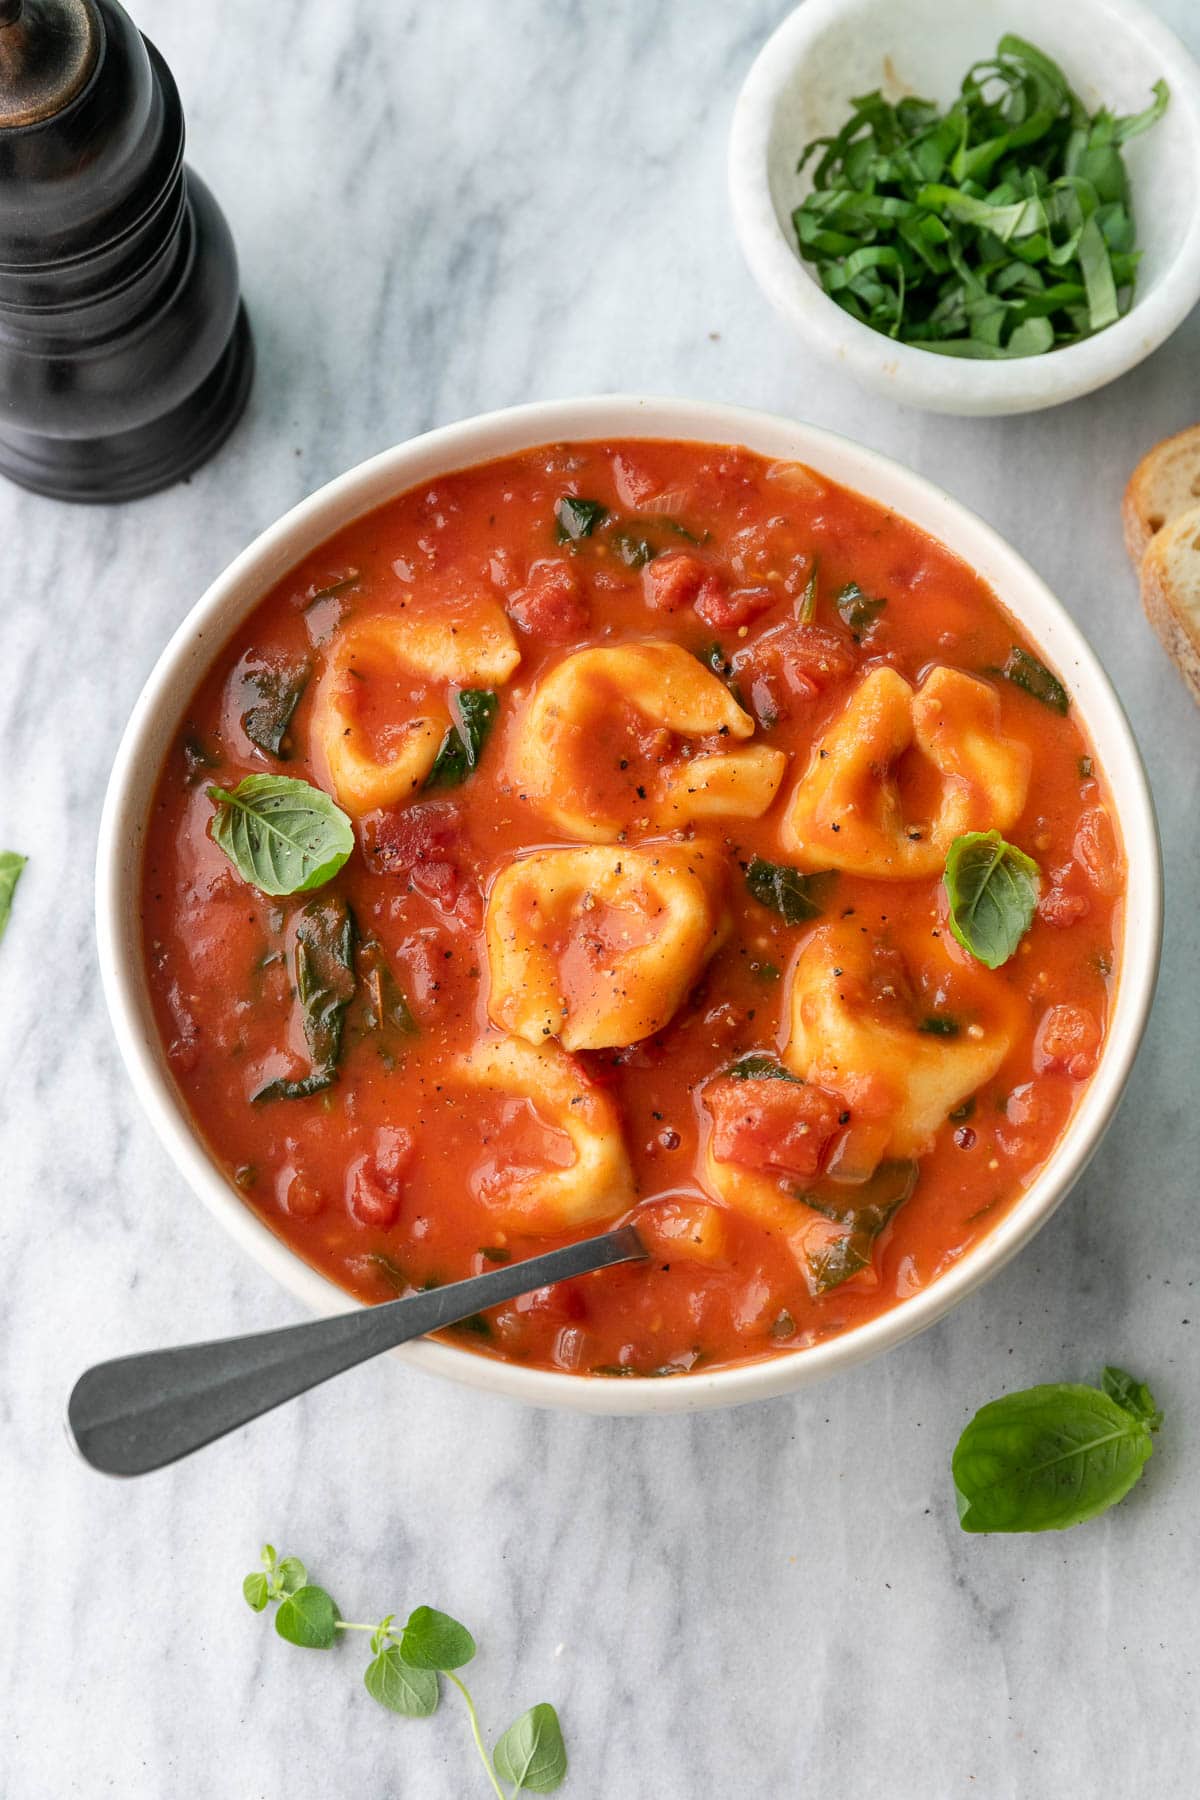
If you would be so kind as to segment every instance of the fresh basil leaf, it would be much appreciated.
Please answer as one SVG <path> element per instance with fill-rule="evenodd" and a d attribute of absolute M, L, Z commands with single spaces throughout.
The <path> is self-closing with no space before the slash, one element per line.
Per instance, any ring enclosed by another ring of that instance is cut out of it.
<path fill-rule="evenodd" d="M 951 930 L 957 941 L 974 957 L 990 969 L 998 968 L 1012 956 L 1032 922 L 1038 899 L 1040 870 L 1033 860 L 994 831 L 963 834 L 954 840 L 948 852 L 944 876 Z"/>
<path fill-rule="evenodd" d="M 368 1664 L 364 1672 L 364 1683 L 371 1696 L 387 1709 L 407 1717 L 428 1717 L 436 1711 L 440 1697 L 438 1676 L 435 1671 L 411 1665 L 403 1658 L 399 1646 L 393 1644 L 381 1649 Z"/>
<path fill-rule="evenodd" d="M 243 1595 L 248 1605 L 256 1612 L 262 1612 L 268 1603 L 269 1595 L 268 1581 L 265 1572 L 259 1571 L 247 1575 L 243 1582 Z"/>
<path fill-rule="evenodd" d="M 2 939 L 9 923 L 14 895 L 19 879 L 28 859 L 18 853 L 10 851 L 0 851 L 0 939 Z"/>
<path fill-rule="evenodd" d="M 338 896 L 323 896 L 306 904 L 297 927 L 294 956 L 297 994 L 301 1006 L 304 1033 L 312 1064 L 309 1075 L 295 1080 L 282 1078 L 271 1081 L 252 1095 L 255 1103 L 307 1097 L 333 1084 L 341 1055 L 346 1011 L 358 987 L 353 963 L 357 928 L 348 902 Z"/>
<path fill-rule="evenodd" d="M 329 1594 L 319 1586 L 307 1585 L 301 1587 L 281 1601 L 275 1616 L 275 1627 L 280 1636 L 299 1647 L 326 1649 L 332 1646 L 336 1637 L 337 1610 Z"/>
<path fill-rule="evenodd" d="M 499 696 L 491 690 L 463 689 L 454 696 L 453 705 L 457 718 L 447 731 L 425 785 L 427 789 L 460 785 L 478 764 L 485 744 L 497 717 L 499 706 Z"/>
<path fill-rule="evenodd" d="M 1105 1367 L 1102 1373 L 1102 1391 L 1124 1408 L 1146 1424 L 1152 1432 L 1157 1432 L 1163 1422 L 1163 1413 L 1158 1407 L 1146 1383 L 1138 1381 L 1124 1370 L 1111 1365 Z"/>
<path fill-rule="evenodd" d="M 739 1058 L 723 1072 L 727 1077 L 735 1080 L 758 1079 L 779 1079 L 803 1085 L 801 1078 L 795 1075 L 769 1053 L 751 1052 Z"/>
<path fill-rule="evenodd" d="M 840 590 L 835 599 L 835 607 L 841 619 L 857 640 L 874 626 L 887 603 L 886 599 L 869 596 L 854 582 L 849 582 Z"/>
<path fill-rule="evenodd" d="M 420 1606 L 411 1613 L 404 1627 L 400 1642 L 400 1650 L 404 1660 L 414 1668 L 446 1672 L 458 1669 L 473 1659 L 476 1652 L 476 1643 L 466 1628 L 449 1616 L 427 1606 Z"/>
<path fill-rule="evenodd" d="M 1023 1532 L 1068 1528 L 1100 1514 L 1119 1501 L 1137 1481 L 1152 1450 L 1151 1425 L 1104 1392 L 1081 1384 L 1046 1384 L 1007 1395 L 983 1407 L 964 1430 L 953 1455 L 952 1467 L 960 1524 L 968 1532 Z"/>
<path fill-rule="evenodd" d="M 307 782 L 272 774 L 256 774 L 245 777 L 234 790 L 209 785 L 205 791 L 217 806 L 210 827 L 212 837 L 244 879 L 265 894 L 276 897 L 315 890 L 328 882 L 341 869 L 355 847 L 351 821 L 322 790 Z"/>
<path fill-rule="evenodd" d="M 1069 710 L 1070 702 L 1067 690 L 1055 675 L 1035 657 L 1018 646 L 1013 646 L 1002 672 L 1008 680 L 1051 709 L 1065 716 Z"/>
<path fill-rule="evenodd" d="M 776 912 L 790 925 L 800 924 L 822 916 L 827 893 L 836 876 L 836 872 L 828 871 L 805 875 L 790 866 L 774 864 L 755 856 L 746 869 L 747 886 L 753 898 L 764 906 Z"/>
<path fill-rule="evenodd" d="M 287 760 L 291 755 L 287 734 L 296 709 L 311 676 L 311 664 L 306 660 L 276 668 L 266 663 L 250 665 L 244 672 L 243 685 L 254 697 L 252 703 L 241 715 L 240 723 L 248 739 L 264 752 L 280 760 Z"/>
<path fill-rule="evenodd" d="M 568 495 L 563 497 L 554 505 L 557 528 L 556 534 L 560 542 L 574 544 L 591 535 L 595 529 L 607 516 L 608 509 L 601 503 L 593 500 Z"/>
<path fill-rule="evenodd" d="M 824 1217 L 845 1227 L 843 1235 L 807 1255 L 810 1279 L 816 1293 L 823 1294 L 870 1267 L 875 1242 L 900 1206 L 909 1199 L 915 1188 L 919 1171 L 916 1161 L 892 1160 L 881 1163 L 867 1182 L 852 1186 L 826 1180 L 805 1191 L 797 1190 L 795 1198 Z"/>
<path fill-rule="evenodd" d="M 494 1766 L 501 1779 L 513 1784 L 512 1792 L 548 1793 L 558 1788 L 566 1777 L 569 1763 L 556 1710 L 549 1703 L 539 1703 L 515 1721 L 498 1740 L 493 1753 Z"/>

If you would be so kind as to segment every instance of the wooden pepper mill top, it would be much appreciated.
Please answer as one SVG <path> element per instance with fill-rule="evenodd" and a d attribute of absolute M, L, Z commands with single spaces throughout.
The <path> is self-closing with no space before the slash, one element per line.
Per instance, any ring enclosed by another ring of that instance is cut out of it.
<path fill-rule="evenodd" d="M 236 422 L 249 389 L 253 360 L 248 325 L 238 297 L 236 257 L 227 225 L 208 190 L 183 163 L 184 122 L 175 84 L 164 62 L 115 0 L 0 0 L 0 472 L 38 491 L 76 500 L 128 499 L 178 480 L 210 455 Z"/>

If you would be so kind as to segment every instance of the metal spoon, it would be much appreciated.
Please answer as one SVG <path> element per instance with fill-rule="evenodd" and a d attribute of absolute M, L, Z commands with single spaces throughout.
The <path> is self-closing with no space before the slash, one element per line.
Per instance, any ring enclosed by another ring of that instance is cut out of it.
<path fill-rule="evenodd" d="M 442 1287 L 341 1315 L 262 1333 L 121 1357 L 92 1367 L 76 1382 L 67 1406 L 67 1427 L 82 1458 L 103 1473 L 127 1477 L 161 1468 L 336 1375 L 394 1347 L 546 1285 L 648 1255 L 634 1227 L 626 1225 L 602 1235 Z"/>

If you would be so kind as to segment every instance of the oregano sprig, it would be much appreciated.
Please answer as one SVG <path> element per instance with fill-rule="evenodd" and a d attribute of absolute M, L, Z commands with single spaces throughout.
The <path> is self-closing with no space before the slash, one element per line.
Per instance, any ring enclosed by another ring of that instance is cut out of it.
<path fill-rule="evenodd" d="M 390 1613 L 374 1624 L 345 1621 L 327 1590 L 309 1582 L 305 1564 L 296 1556 L 279 1557 L 273 1545 L 263 1546 L 260 1569 L 246 1575 L 242 1595 L 256 1613 L 276 1602 L 275 1625 L 278 1635 L 301 1648 L 332 1649 L 340 1632 L 370 1632 L 371 1659 L 364 1672 L 364 1684 L 373 1699 L 390 1711 L 409 1718 L 428 1717 L 436 1711 L 441 1697 L 440 1679 L 444 1675 L 463 1695 L 475 1745 L 497 1800 L 510 1800 L 519 1793 L 550 1793 L 559 1787 L 567 1774 L 567 1756 L 556 1711 L 549 1703 L 539 1703 L 520 1716 L 500 1737 L 489 1754 L 473 1699 L 458 1671 L 474 1658 L 477 1644 L 468 1629 L 450 1616 L 426 1605 L 415 1607 L 401 1627 Z"/>

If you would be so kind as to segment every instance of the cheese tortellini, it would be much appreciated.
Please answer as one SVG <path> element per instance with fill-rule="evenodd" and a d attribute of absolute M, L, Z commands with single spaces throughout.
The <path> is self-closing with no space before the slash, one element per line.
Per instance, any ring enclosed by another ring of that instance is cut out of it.
<path fill-rule="evenodd" d="M 933 669 L 915 692 L 896 670 L 884 664 L 866 674 L 815 748 L 810 764 L 789 798 L 781 825 L 783 845 L 803 867 L 836 869 L 883 879 L 917 879 L 938 875 L 952 840 L 965 832 L 1012 826 L 1026 804 L 1031 759 L 1027 746 L 1001 737 L 999 697 L 985 681 L 942 665 Z M 910 800 L 904 802 L 898 768 L 903 757 Z"/>
<path fill-rule="evenodd" d="M 628 1045 L 664 1027 L 729 931 L 724 860 L 718 848 L 694 842 L 629 848 L 592 846 L 537 852 L 508 865 L 495 879 L 488 899 L 486 932 L 490 977 L 489 1014 L 494 1024 L 538 1045 L 553 1035 L 569 1050 Z"/>
<path fill-rule="evenodd" d="M 584 649 L 566 657 L 543 678 L 518 723 L 509 772 L 520 792 L 563 832 L 588 842 L 614 842 L 628 827 L 631 803 L 640 829 L 670 830 L 701 819 L 724 816 L 759 817 L 771 806 L 787 761 L 781 751 L 745 743 L 755 732 L 755 721 L 737 704 L 725 684 L 682 646 L 661 640 Z M 738 747 L 710 749 L 688 757 L 670 749 L 673 739 L 700 740 L 717 737 L 737 742 Z M 644 739 L 640 749 L 631 742 L 627 726 L 631 721 Z"/>
<path fill-rule="evenodd" d="M 578 1064 L 554 1042 L 533 1046 L 518 1037 L 483 1040 L 457 1059 L 452 1072 L 456 1082 L 530 1104 L 540 1125 L 563 1140 L 569 1159 L 546 1167 L 505 1167 L 495 1185 L 481 1196 L 500 1224 L 515 1231 L 554 1232 L 619 1215 L 634 1203 L 635 1189 L 616 1106 L 608 1095 L 585 1079 Z"/>
<path fill-rule="evenodd" d="M 398 717 L 390 702 L 385 722 L 372 736 L 363 721 L 372 683 L 389 684 L 389 703 L 406 677 L 416 686 L 495 689 L 506 683 L 520 662 L 520 651 L 506 615 L 497 603 L 482 596 L 465 599 L 452 607 L 422 614 L 416 607 L 347 623 L 336 635 L 315 695 L 310 729 L 323 752 L 335 798 L 353 816 L 402 802 L 419 791 L 430 773 L 452 718 L 445 694 L 430 694 L 408 704 L 407 715 Z"/>
<path fill-rule="evenodd" d="M 873 1110 L 882 1122 L 872 1146 L 875 1159 L 919 1157 L 927 1151 L 947 1115 L 995 1074 L 1017 1036 L 1023 1017 L 1022 1004 L 1010 988 L 984 972 L 954 971 L 958 993 L 969 982 L 963 1016 L 948 1013 L 936 1020 L 922 1013 L 911 992 L 904 992 L 908 973 L 904 959 L 894 952 L 885 956 L 851 920 L 816 928 L 795 962 L 786 1003 L 789 1033 L 782 1057 L 793 1074 L 851 1097 L 868 1081 L 873 1089 Z M 930 957 L 950 968 L 947 953 L 931 941 Z"/>

